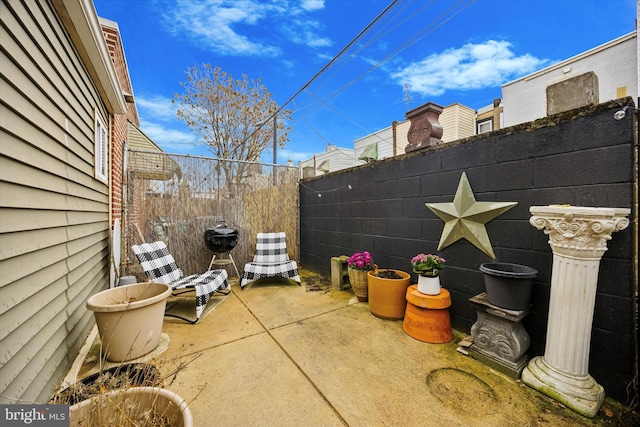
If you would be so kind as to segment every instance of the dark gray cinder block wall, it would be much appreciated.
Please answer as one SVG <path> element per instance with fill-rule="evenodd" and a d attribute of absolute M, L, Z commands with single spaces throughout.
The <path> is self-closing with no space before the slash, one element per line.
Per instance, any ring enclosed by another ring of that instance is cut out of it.
<path fill-rule="evenodd" d="M 436 251 L 444 224 L 424 203 L 452 202 L 462 173 L 466 172 L 477 201 L 519 202 L 517 206 L 487 224 L 486 229 L 498 261 L 532 266 L 539 271 L 533 290 L 533 311 L 522 321 L 533 342 L 528 353 L 531 357 L 544 354 L 545 339 L 552 265 L 552 252 L 546 235 L 529 224 L 531 205 L 569 204 L 579 206 L 632 208 L 631 219 L 637 216 L 634 200 L 634 145 L 635 123 L 630 111 L 623 120 L 614 120 L 614 113 L 622 108 L 616 102 L 564 113 L 498 131 L 483 137 L 478 136 L 300 182 L 300 261 L 303 268 L 330 275 L 330 257 L 368 250 L 381 268 L 393 268 L 411 272 L 410 258 L 419 253 L 437 252 L 447 260 L 441 279 L 442 285 L 451 292 L 453 305 L 450 310 L 453 327 L 467 334 L 477 317 L 468 299 L 484 291 L 484 282 L 479 267 L 490 258 L 466 240 L 459 241 L 441 251 Z M 589 372 L 605 389 L 608 395 L 624 403 L 627 399 L 627 385 L 633 381 L 636 359 L 636 310 L 634 272 L 634 224 L 625 230 L 615 233 L 601 262 L 592 335 Z M 633 105 L 631 99 L 625 99 L 626 104 Z"/>

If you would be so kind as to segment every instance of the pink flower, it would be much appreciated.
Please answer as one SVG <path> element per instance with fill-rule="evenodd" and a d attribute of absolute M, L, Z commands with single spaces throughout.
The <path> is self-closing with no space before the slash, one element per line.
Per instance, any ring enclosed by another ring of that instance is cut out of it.
<path fill-rule="evenodd" d="M 374 265 L 372 257 L 369 252 L 357 252 L 350 256 L 348 260 L 348 267 L 358 270 L 366 271 L 374 269 Z"/>
<path fill-rule="evenodd" d="M 413 257 L 411 260 L 412 267 L 414 272 L 418 274 L 425 275 L 437 276 L 440 270 L 444 269 L 445 259 L 437 255 L 431 254 L 426 255 L 421 253 Z"/>

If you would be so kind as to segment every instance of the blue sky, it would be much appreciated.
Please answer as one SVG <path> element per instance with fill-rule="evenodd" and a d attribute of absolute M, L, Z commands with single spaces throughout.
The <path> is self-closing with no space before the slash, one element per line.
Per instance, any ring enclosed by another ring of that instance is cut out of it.
<path fill-rule="evenodd" d="M 635 29 L 636 0 L 398 0 L 372 27 L 285 107 L 293 111 L 290 139 L 286 147 L 278 152 L 278 163 L 283 164 L 290 158 L 295 164 L 325 150 L 328 144 L 353 149 L 353 140 L 403 120 L 405 112 L 430 101 L 445 106 L 458 102 L 474 109 L 486 106 L 501 95 L 500 85 L 629 33 Z M 289 100 L 391 4 L 390 0 L 93 0 L 98 14 L 119 24 L 141 122 L 141 129 L 167 152 L 210 156 L 208 149 L 176 116 L 170 100 L 181 91 L 187 68 L 205 63 L 220 67 L 239 80 L 244 73 L 250 79 L 260 79 L 280 105 Z M 272 153 L 264 152 L 263 160 L 272 162 Z"/>

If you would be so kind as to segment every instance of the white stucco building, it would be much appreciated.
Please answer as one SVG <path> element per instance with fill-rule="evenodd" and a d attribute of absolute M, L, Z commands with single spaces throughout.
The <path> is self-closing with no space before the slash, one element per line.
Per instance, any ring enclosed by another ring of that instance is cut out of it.
<path fill-rule="evenodd" d="M 354 157 L 353 150 L 339 147 L 329 144 L 323 153 L 316 154 L 311 158 L 299 163 L 300 178 L 308 178 L 339 170 L 348 168 L 365 162 L 356 162 Z"/>
<path fill-rule="evenodd" d="M 601 103 L 614 99 L 630 96 L 636 101 L 638 97 L 638 57 L 637 32 L 633 32 L 575 56 L 503 85 L 502 90 L 504 109 L 504 127 L 511 126 L 541 118 L 546 116 L 549 102 L 547 98 L 547 88 L 563 81 L 589 73 L 594 73 L 597 78 L 595 86 L 594 103 Z"/>

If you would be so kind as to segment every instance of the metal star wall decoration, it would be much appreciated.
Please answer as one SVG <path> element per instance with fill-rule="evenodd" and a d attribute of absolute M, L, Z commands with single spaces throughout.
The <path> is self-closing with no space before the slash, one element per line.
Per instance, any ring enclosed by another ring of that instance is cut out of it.
<path fill-rule="evenodd" d="M 477 202 L 475 198 L 466 174 L 463 171 L 453 202 L 449 203 L 426 203 L 426 206 L 445 222 L 438 248 L 440 250 L 464 238 L 494 260 L 495 256 L 485 226 L 489 222 L 508 210 L 517 205 L 517 202 Z"/>

